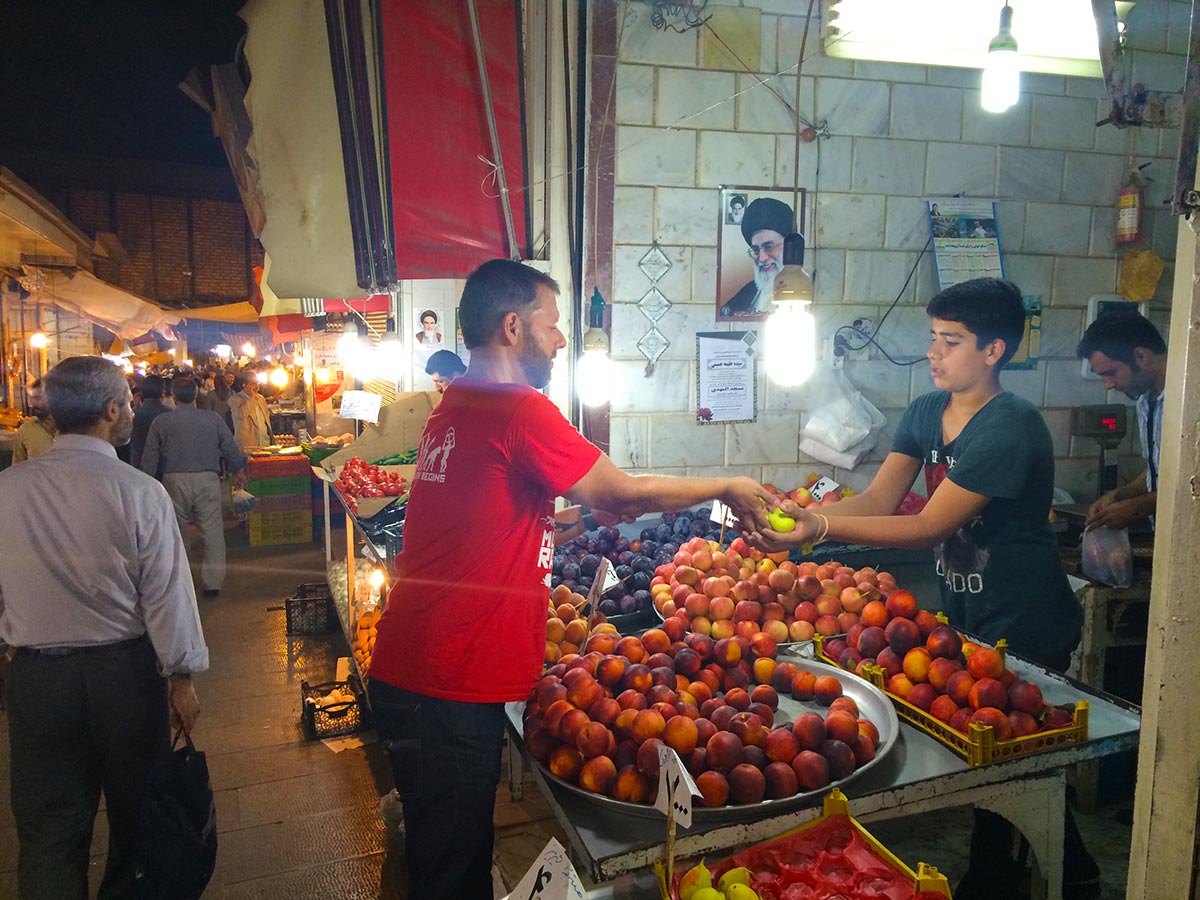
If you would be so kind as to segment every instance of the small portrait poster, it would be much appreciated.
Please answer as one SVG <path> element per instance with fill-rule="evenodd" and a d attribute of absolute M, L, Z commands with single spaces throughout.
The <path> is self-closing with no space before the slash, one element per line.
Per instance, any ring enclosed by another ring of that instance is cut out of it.
<path fill-rule="evenodd" d="M 755 331 L 735 332 L 697 332 L 697 423 L 702 425 L 735 422 L 755 422 L 757 417 L 757 335 Z"/>
<path fill-rule="evenodd" d="M 799 221 L 793 208 L 797 198 L 792 190 L 782 188 L 721 186 L 719 207 L 716 321 L 755 322 L 765 320 L 771 310 L 771 298 L 774 279 L 782 266 L 784 237 L 794 229 L 803 233 L 805 190 L 798 193 Z"/>

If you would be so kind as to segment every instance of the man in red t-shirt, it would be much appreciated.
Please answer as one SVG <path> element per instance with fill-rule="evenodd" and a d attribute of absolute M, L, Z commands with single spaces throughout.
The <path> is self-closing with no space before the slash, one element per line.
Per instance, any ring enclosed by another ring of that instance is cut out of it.
<path fill-rule="evenodd" d="M 369 698 L 403 803 L 412 900 L 492 897 L 493 804 L 499 779 L 505 702 L 526 700 L 541 670 L 554 541 L 554 500 L 559 495 L 608 513 L 612 521 L 661 510 L 677 510 L 719 497 L 745 522 L 765 527 L 765 504 L 776 502 L 771 493 L 750 478 L 689 479 L 627 475 L 580 435 L 540 391 L 548 384 L 554 357 L 567 343 L 558 327 L 557 284 L 552 278 L 514 261 L 494 260 L 480 266 L 467 280 L 460 304 L 460 323 L 471 358 L 468 372 L 448 387 L 423 432 L 407 511 L 403 551 L 397 559 L 395 583 L 379 625 L 370 672 Z"/>

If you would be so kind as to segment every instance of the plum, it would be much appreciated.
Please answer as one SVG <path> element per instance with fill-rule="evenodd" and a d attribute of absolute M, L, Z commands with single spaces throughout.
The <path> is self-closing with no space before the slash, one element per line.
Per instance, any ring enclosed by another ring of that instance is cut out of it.
<path fill-rule="evenodd" d="M 579 566 L 580 573 L 584 575 L 590 575 L 596 572 L 600 565 L 601 561 L 600 556 L 596 554 L 590 553 L 580 561 Z"/>
<path fill-rule="evenodd" d="M 671 540 L 674 532 L 671 526 L 665 524 L 657 527 L 655 533 L 655 538 L 660 544 Z"/>
<path fill-rule="evenodd" d="M 649 591 L 652 579 L 649 573 L 642 571 L 635 571 L 627 583 L 630 589 L 636 592 L 642 590 Z"/>
<path fill-rule="evenodd" d="M 618 614 L 620 611 L 619 603 L 616 599 L 606 598 L 599 601 L 597 607 L 599 612 L 606 616 Z"/>
<path fill-rule="evenodd" d="M 644 555 L 653 558 L 659 549 L 659 544 L 654 539 L 644 539 L 641 541 L 640 552 Z"/>
<path fill-rule="evenodd" d="M 655 539 L 656 532 L 656 528 L 652 527 L 646 527 L 640 533 L 640 540 L 643 542 Z"/>
<path fill-rule="evenodd" d="M 634 570 L 630 565 L 617 565 L 614 571 L 618 579 L 623 581 L 628 578 L 633 574 Z"/>
<path fill-rule="evenodd" d="M 631 595 L 627 595 L 619 601 L 620 612 L 624 614 L 635 613 L 638 609 L 638 601 Z"/>
<path fill-rule="evenodd" d="M 636 590 L 632 595 L 637 604 L 637 609 L 642 610 L 646 610 L 650 608 L 652 604 L 652 598 L 649 590 Z"/>
<path fill-rule="evenodd" d="M 698 519 L 692 523 L 691 530 L 692 535 L 702 537 L 708 533 L 710 523 L 706 521 Z"/>
<path fill-rule="evenodd" d="M 574 581 L 579 577 L 581 569 L 579 564 L 572 562 L 564 564 L 561 573 L 564 581 Z"/>
<path fill-rule="evenodd" d="M 629 550 L 630 542 L 628 538 L 623 537 L 619 537 L 613 541 L 613 549 L 619 553 Z"/>

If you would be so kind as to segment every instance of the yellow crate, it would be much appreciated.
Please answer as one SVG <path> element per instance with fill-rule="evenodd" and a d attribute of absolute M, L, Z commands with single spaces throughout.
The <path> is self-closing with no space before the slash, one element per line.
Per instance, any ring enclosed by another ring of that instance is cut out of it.
<path fill-rule="evenodd" d="M 251 547 L 311 542 L 313 534 L 311 512 L 307 508 L 287 512 L 249 513 L 249 538 Z"/>
<path fill-rule="evenodd" d="M 919 862 L 915 872 L 896 856 L 850 815 L 847 797 L 835 787 L 824 799 L 822 816 L 810 822 L 787 831 L 762 843 L 772 843 L 815 828 L 834 816 L 845 816 L 866 844 L 886 863 L 896 871 L 912 880 L 915 894 L 923 891 L 947 898 L 952 898 L 947 879 L 934 867 Z M 679 900 L 667 885 L 665 863 L 659 862 L 654 864 L 660 891 L 661 900 Z M 676 871 L 685 872 L 686 868 L 676 864 Z"/>
<path fill-rule="evenodd" d="M 994 739 L 992 727 L 976 723 L 970 724 L 970 733 L 965 735 L 928 713 L 887 690 L 885 670 L 870 663 L 866 668 L 869 681 L 885 693 L 892 702 L 899 717 L 964 757 L 970 767 L 1043 751 L 1061 746 L 1087 742 L 1089 707 L 1087 701 L 1076 701 L 1073 725 L 1004 741 Z M 822 636 L 814 635 L 817 658 L 836 667 L 837 662 L 824 654 Z M 993 648 L 1006 658 L 1006 641 L 1002 639 Z"/>

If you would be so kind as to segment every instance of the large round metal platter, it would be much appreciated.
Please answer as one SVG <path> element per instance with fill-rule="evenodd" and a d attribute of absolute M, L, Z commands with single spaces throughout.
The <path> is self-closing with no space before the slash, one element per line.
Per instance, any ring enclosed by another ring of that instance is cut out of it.
<path fill-rule="evenodd" d="M 812 646 L 814 642 L 810 639 L 803 641 L 790 641 L 777 643 L 777 647 L 782 648 L 792 648 L 807 645 Z M 654 614 L 660 623 L 665 622 L 665 618 L 657 607 L 652 604 L 650 608 L 652 609 Z"/>
<path fill-rule="evenodd" d="M 810 671 L 817 675 L 834 675 L 842 683 L 844 695 L 853 699 L 858 706 L 861 717 L 869 719 L 879 730 L 880 742 L 873 760 L 855 770 L 850 776 L 813 791 L 802 792 L 791 796 L 752 804 L 704 807 L 698 798 L 693 798 L 693 821 L 709 823 L 749 821 L 810 805 L 834 787 L 841 788 L 874 767 L 891 752 L 898 738 L 899 722 L 891 702 L 880 689 L 850 672 L 822 663 L 789 655 L 782 660 L 795 664 L 800 671 Z M 643 818 L 662 819 L 664 815 L 651 805 L 632 803 L 593 793 L 563 780 L 552 774 L 544 764 L 534 762 L 549 782 L 607 809 Z M 828 709 L 814 702 L 797 701 L 781 694 L 779 708 L 776 713 L 776 722 L 791 722 L 805 712 L 816 712 L 824 716 Z"/>

